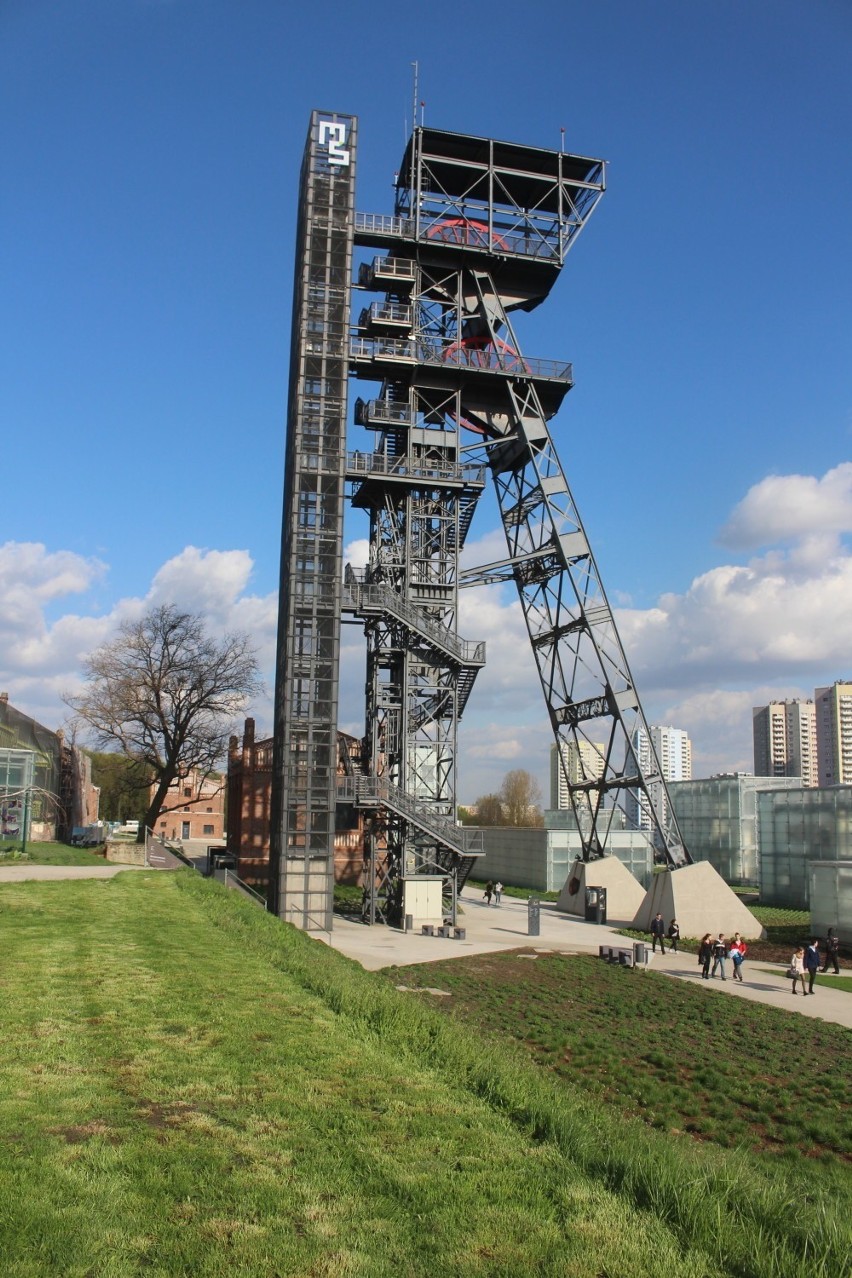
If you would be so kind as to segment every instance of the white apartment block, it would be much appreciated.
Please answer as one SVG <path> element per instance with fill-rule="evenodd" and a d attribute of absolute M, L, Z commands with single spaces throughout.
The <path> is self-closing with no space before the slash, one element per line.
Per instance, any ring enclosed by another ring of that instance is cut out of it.
<path fill-rule="evenodd" d="M 686 731 L 667 725 L 650 725 L 647 734 L 641 726 L 634 731 L 632 742 L 640 767 L 645 775 L 653 776 L 657 771 L 652 758 L 654 753 L 659 764 L 659 773 L 665 782 L 692 780 L 691 743 Z M 654 823 L 651 814 L 651 804 L 661 826 L 665 829 L 668 819 L 668 807 L 665 789 L 660 782 L 651 780 L 648 785 L 648 797 L 638 791 L 633 791 L 627 816 L 638 829 L 651 829 Z"/>
<path fill-rule="evenodd" d="M 550 760 L 551 765 L 550 804 L 551 810 L 570 810 L 572 806 L 569 794 L 569 782 L 577 783 L 598 779 L 604 772 L 604 745 L 600 742 L 572 741 L 552 745 Z"/>
<path fill-rule="evenodd" d="M 826 786 L 852 783 L 852 682 L 837 681 L 830 687 L 817 688 L 815 694 L 818 772 L 819 786 Z"/>
<path fill-rule="evenodd" d="M 787 777 L 801 777 L 803 787 L 809 788 L 819 786 L 816 706 L 811 700 L 784 700 L 753 709 L 754 772 L 756 776 Z"/>

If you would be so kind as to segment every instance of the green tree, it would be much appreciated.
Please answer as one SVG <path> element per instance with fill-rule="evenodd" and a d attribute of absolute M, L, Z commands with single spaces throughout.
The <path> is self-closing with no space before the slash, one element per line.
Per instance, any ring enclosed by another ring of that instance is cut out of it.
<path fill-rule="evenodd" d="M 122 624 L 116 638 L 94 651 L 84 663 L 85 690 L 77 696 L 66 696 L 66 702 L 91 731 L 97 746 L 114 748 L 139 768 L 147 796 L 140 836 L 157 822 L 172 782 L 195 772 L 203 779 L 213 774 L 216 764 L 224 758 L 234 719 L 261 687 L 256 656 L 246 634 L 230 634 L 218 641 L 207 634 L 203 617 L 178 611 L 175 605 L 163 605 L 146 614 L 140 621 Z"/>
<path fill-rule="evenodd" d="M 149 774 L 143 765 L 119 753 L 88 751 L 92 766 L 92 781 L 100 790 L 99 815 L 102 820 L 117 821 L 136 819 L 142 822 L 149 802 Z"/>
<path fill-rule="evenodd" d="M 498 795 L 488 794 L 478 798 L 475 805 L 476 813 L 471 818 L 471 824 L 486 827 L 501 826 L 506 824 L 501 801 Z"/>

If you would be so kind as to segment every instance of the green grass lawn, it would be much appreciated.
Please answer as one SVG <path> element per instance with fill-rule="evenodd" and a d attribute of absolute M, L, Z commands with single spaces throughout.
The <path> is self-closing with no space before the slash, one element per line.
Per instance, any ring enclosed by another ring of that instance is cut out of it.
<path fill-rule="evenodd" d="M 108 880 L 0 886 L 0 1248 L 3 1278 L 122 1278 L 126 1275 L 239 1276 L 325 1275 L 558 1275 L 573 1278 L 632 1278 L 662 1271 L 683 1278 L 838 1278 L 850 1251 L 850 1200 L 841 1182 L 812 1202 L 801 1167 L 772 1170 L 748 1155 L 652 1130 L 595 1094 L 584 1077 L 543 1070 L 519 1046 L 449 1018 L 418 995 L 399 993 L 385 975 L 370 973 L 192 872 L 127 874 Z"/>
<path fill-rule="evenodd" d="M 782 1159 L 795 1169 L 803 1158 L 821 1163 L 826 1175 L 852 1187 L 852 1078 L 852 1035 L 843 1027 L 790 1015 L 777 1009 L 690 988 L 656 973 L 617 968 L 589 956 L 538 955 L 498 954 L 398 969 L 392 976 L 408 985 L 439 987 L 454 997 L 440 1000 L 440 1008 L 481 1028 L 510 1037 L 553 1077 L 588 1088 L 589 1093 L 656 1128 L 758 1153 L 774 1169 Z"/>
<path fill-rule="evenodd" d="M 78 848 L 61 843 L 28 841 L 24 858 L 20 857 L 20 844 L 0 844 L 0 865 L 25 863 L 41 865 L 77 865 L 104 864 L 104 857 L 89 849 Z"/>

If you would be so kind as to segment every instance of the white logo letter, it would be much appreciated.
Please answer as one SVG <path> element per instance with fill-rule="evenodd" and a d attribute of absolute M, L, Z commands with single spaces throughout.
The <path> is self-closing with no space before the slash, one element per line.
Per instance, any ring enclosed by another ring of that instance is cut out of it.
<path fill-rule="evenodd" d="M 346 140 L 346 125 L 342 123 L 335 123 L 323 120 L 319 124 L 319 144 L 328 143 L 328 158 L 329 164 L 340 165 L 349 165 L 351 152 L 343 147 Z"/>

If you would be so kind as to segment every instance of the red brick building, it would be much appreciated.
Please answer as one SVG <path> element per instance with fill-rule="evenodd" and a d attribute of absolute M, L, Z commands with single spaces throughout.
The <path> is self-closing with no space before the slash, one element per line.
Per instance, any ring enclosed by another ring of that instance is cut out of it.
<path fill-rule="evenodd" d="M 171 839 L 204 839 L 211 843 L 223 843 L 225 835 L 225 809 L 226 779 L 220 774 L 203 777 L 194 769 L 187 776 L 174 781 L 167 792 L 163 810 L 157 821 L 155 833 Z"/>
<path fill-rule="evenodd" d="M 265 895 L 269 880 L 270 819 L 273 753 L 273 738 L 255 741 L 255 721 L 249 717 L 245 722 L 242 744 L 236 735 L 230 738 L 227 781 L 228 809 L 227 849 L 236 858 L 239 877 Z M 338 810 L 338 826 L 335 836 L 335 881 L 342 883 L 358 884 L 363 868 L 363 832 L 359 815 L 355 809 L 339 805 Z M 339 773 L 344 774 L 352 765 L 357 766 L 361 743 L 346 734 L 338 733 Z"/>

